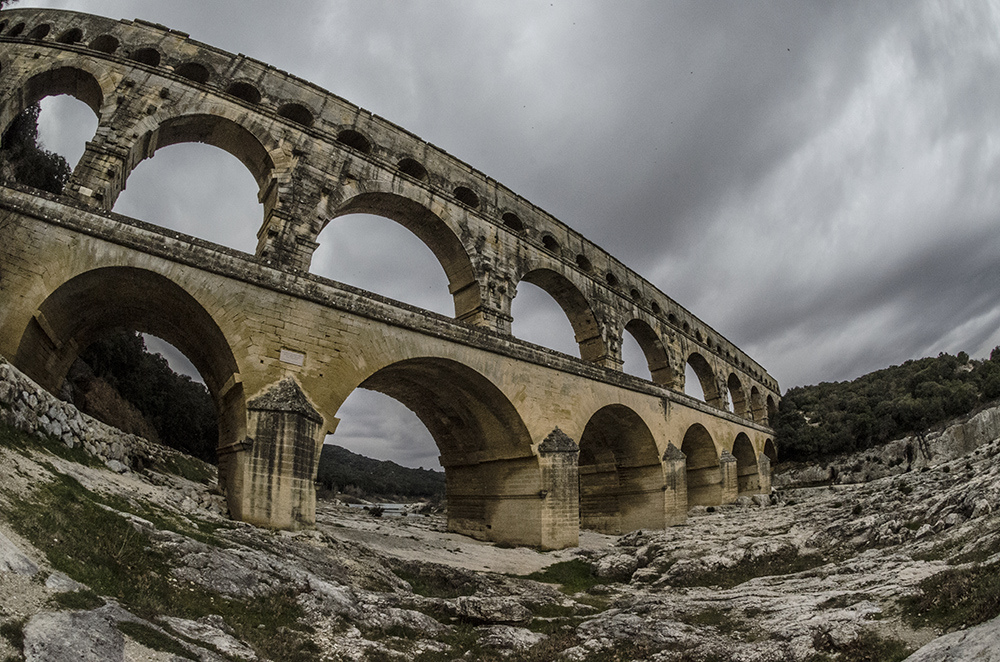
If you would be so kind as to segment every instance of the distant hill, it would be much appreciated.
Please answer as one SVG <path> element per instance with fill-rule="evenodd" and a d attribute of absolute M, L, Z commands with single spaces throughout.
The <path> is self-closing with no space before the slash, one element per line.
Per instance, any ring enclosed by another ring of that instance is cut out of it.
<path fill-rule="evenodd" d="M 317 478 L 317 482 L 326 490 L 344 492 L 355 496 L 390 500 L 421 499 L 442 499 L 445 494 L 445 474 L 440 471 L 407 468 L 390 461 L 379 461 L 352 452 L 337 445 L 325 444 L 322 448 Z"/>
<path fill-rule="evenodd" d="M 971 360 L 964 351 L 955 356 L 943 353 L 937 357 L 907 361 L 903 364 L 876 371 L 849 382 L 823 383 L 789 389 L 780 403 L 778 420 L 775 427 L 780 459 L 805 461 L 821 459 L 830 455 L 868 449 L 910 434 L 915 434 L 970 412 L 985 403 L 1000 398 L 1000 347 L 994 349 L 989 360 Z"/>

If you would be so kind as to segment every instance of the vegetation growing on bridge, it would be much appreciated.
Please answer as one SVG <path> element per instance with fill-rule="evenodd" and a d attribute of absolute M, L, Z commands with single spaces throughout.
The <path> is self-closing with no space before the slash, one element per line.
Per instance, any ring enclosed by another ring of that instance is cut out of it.
<path fill-rule="evenodd" d="M 953 356 L 942 352 L 938 357 L 907 361 L 903 364 L 876 371 L 849 382 L 838 382 L 791 388 L 784 396 L 780 404 L 776 432 L 777 441 L 784 460 L 816 460 L 830 455 L 868 449 L 911 434 L 915 434 L 946 421 L 969 413 L 984 403 L 1000 398 L 1000 347 L 994 349 L 988 360 L 970 360 L 965 351 Z"/>

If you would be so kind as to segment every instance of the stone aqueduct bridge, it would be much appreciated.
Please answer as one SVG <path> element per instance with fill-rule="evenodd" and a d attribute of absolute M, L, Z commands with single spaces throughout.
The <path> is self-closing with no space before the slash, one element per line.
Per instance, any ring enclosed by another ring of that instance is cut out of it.
<path fill-rule="evenodd" d="M 580 525 L 611 533 L 683 523 L 689 505 L 731 502 L 741 493 L 768 491 L 775 450 L 768 422 L 779 398 L 778 384 L 750 357 L 603 250 L 506 188 L 434 146 L 322 89 L 245 56 L 226 53 L 162 26 L 61 11 L 17 9 L 0 12 L 0 130 L 22 110 L 46 96 L 68 94 L 86 103 L 98 117 L 98 127 L 61 197 L 10 185 L 0 189 L 0 351 L 44 387 L 58 393 L 72 360 L 91 342 L 114 329 L 128 328 L 160 336 L 181 350 L 198 369 L 216 402 L 220 423 L 219 469 L 233 516 L 260 525 L 291 528 L 315 521 L 314 479 L 323 437 L 335 429 L 340 405 L 358 387 L 381 391 L 416 412 L 438 445 L 447 477 L 449 527 L 480 538 L 550 548 L 576 545 Z M 213 145 L 235 155 L 255 176 L 265 214 L 255 255 L 244 254 L 109 212 L 135 166 L 164 146 L 192 140 Z M 456 308 L 453 320 L 307 273 L 319 232 L 333 217 L 359 212 L 378 214 L 398 222 L 424 241 L 444 267 Z M 536 284 L 558 301 L 574 328 L 581 358 L 572 358 L 511 337 L 511 302 L 521 280 Z M 649 381 L 622 373 L 621 342 L 625 330 L 637 339 L 649 363 Z M 685 365 L 693 366 L 706 397 L 704 402 L 683 394 Z"/>

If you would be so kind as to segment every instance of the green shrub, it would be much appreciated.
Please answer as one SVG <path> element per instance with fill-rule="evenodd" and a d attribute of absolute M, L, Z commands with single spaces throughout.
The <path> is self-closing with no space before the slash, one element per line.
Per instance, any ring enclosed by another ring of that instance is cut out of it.
<path fill-rule="evenodd" d="M 588 590 L 594 586 L 606 582 L 594 574 L 591 564 L 581 559 L 574 559 L 553 564 L 540 571 L 524 576 L 528 579 L 546 583 L 561 584 L 560 590 L 568 594 L 572 594 Z"/>

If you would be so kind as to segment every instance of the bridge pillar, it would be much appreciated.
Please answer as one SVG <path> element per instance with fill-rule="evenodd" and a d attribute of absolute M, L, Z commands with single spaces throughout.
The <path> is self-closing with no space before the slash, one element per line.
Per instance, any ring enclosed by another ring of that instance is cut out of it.
<path fill-rule="evenodd" d="M 664 481 L 664 526 L 671 526 L 684 524 L 687 516 L 687 508 L 686 455 L 670 442 L 662 458 Z"/>
<path fill-rule="evenodd" d="M 739 497 L 739 486 L 738 465 L 736 457 L 732 455 L 729 451 L 723 450 L 720 459 L 721 489 L 720 504 L 725 504 L 734 502 Z"/>
<path fill-rule="evenodd" d="M 248 419 L 248 439 L 232 447 L 220 449 L 220 474 L 224 472 L 227 497 L 231 514 L 234 518 L 260 526 L 282 529 L 295 529 L 315 524 L 315 478 L 324 437 L 323 418 L 310 404 L 296 382 L 290 378 L 286 378 L 258 397 L 247 403 Z"/>
<path fill-rule="evenodd" d="M 541 500 L 541 547 L 545 549 L 559 549 L 577 546 L 579 542 L 580 514 L 579 499 L 579 476 L 578 472 L 579 446 L 559 428 L 555 428 L 538 447 L 542 479 Z"/>
<path fill-rule="evenodd" d="M 126 170 L 129 157 L 128 153 L 99 141 L 87 141 L 85 149 L 64 190 L 65 194 L 92 208 L 108 210 L 112 209 L 117 198 L 123 189 Z"/>
<path fill-rule="evenodd" d="M 770 460 L 766 454 L 760 453 L 757 464 L 758 468 L 759 484 L 758 494 L 771 494 L 771 471 Z"/>

